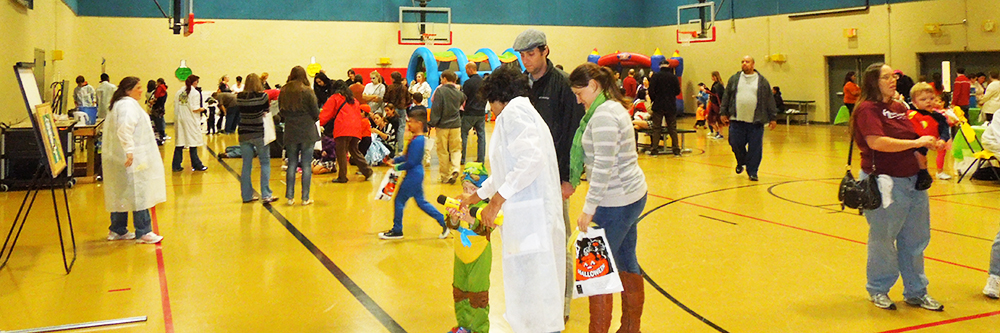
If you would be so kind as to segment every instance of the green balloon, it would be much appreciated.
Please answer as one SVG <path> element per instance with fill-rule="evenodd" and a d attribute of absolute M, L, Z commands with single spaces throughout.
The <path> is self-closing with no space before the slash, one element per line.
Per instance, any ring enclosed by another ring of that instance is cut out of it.
<path fill-rule="evenodd" d="M 187 67 L 180 67 L 175 70 L 175 77 L 180 80 L 183 81 L 187 79 L 193 73 L 191 69 Z"/>

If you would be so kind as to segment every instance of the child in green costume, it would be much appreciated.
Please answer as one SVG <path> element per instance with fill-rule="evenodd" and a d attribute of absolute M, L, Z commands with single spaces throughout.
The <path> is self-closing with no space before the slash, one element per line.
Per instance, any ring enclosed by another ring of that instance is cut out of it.
<path fill-rule="evenodd" d="M 489 301 L 488 292 L 490 285 L 490 276 L 492 261 L 492 254 L 490 236 L 492 229 L 485 226 L 467 212 L 461 212 L 449 207 L 446 219 L 447 227 L 458 231 L 459 235 L 455 238 L 455 252 L 453 293 L 455 304 L 455 312 L 458 326 L 449 331 L 453 333 L 462 332 L 489 333 Z M 462 200 L 478 189 L 471 181 L 463 181 L 463 194 L 457 199 Z M 483 207 L 488 203 L 484 201 L 470 207 Z M 483 174 L 475 176 L 486 179 L 485 170 L 481 170 Z M 467 178 L 470 170 L 466 168 Z"/>

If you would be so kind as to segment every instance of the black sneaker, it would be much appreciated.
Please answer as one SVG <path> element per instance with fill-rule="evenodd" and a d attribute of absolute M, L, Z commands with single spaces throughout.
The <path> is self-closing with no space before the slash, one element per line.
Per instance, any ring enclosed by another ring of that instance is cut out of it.
<path fill-rule="evenodd" d="M 199 167 L 195 167 L 194 166 L 193 171 L 206 171 L 208 170 L 207 166 L 201 166 Z"/>
<path fill-rule="evenodd" d="M 379 239 L 387 240 L 402 239 L 403 237 L 403 233 L 401 232 L 395 232 L 391 230 L 387 230 L 389 231 L 382 232 L 378 234 Z"/>
<path fill-rule="evenodd" d="M 750 181 L 758 181 L 758 176 L 754 175 L 750 175 L 749 178 Z"/>
<path fill-rule="evenodd" d="M 927 169 L 921 169 L 917 175 L 917 179 L 915 185 L 915 189 L 919 191 L 923 191 L 929 189 L 933 183 L 933 177 L 929 173 Z"/>
<path fill-rule="evenodd" d="M 735 169 L 735 171 L 737 174 L 741 174 L 743 172 L 744 168 L 742 165 L 737 165 Z"/>

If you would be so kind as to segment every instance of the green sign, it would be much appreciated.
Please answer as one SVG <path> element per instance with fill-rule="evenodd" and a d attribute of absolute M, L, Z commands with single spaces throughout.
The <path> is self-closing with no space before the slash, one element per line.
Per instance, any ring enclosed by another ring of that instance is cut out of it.
<path fill-rule="evenodd" d="M 175 70 L 175 76 L 178 80 L 184 81 L 193 73 L 191 69 L 187 67 L 180 67 Z"/>

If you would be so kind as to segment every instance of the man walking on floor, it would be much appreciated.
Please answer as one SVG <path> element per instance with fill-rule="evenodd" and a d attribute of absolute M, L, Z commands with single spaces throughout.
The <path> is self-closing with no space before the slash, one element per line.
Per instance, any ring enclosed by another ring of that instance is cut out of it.
<path fill-rule="evenodd" d="M 486 141 L 485 130 L 485 110 L 486 102 L 478 94 L 484 80 L 478 74 L 477 63 L 471 62 L 466 65 L 466 71 L 468 78 L 462 86 L 461 90 L 464 94 L 466 99 L 464 110 L 461 115 L 462 121 L 461 131 L 462 149 L 461 161 L 464 166 L 466 158 L 468 139 L 470 129 L 475 129 L 477 137 L 477 149 L 476 162 L 483 163 L 485 156 Z"/>
<path fill-rule="evenodd" d="M 680 83 L 674 73 L 674 69 L 669 67 L 668 63 L 665 62 L 660 64 L 660 71 L 654 74 L 650 80 L 649 95 L 652 102 L 650 145 L 649 151 L 650 155 L 655 155 L 659 154 L 659 143 L 662 136 L 663 124 L 664 119 L 667 123 L 667 131 L 671 139 L 672 145 L 672 153 L 677 156 L 681 156 L 681 149 L 678 141 L 676 127 L 677 121 L 676 98 L 681 92 Z"/>
<path fill-rule="evenodd" d="M 442 73 L 440 84 L 434 94 L 429 126 L 436 128 L 436 142 L 439 161 L 440 182 L 454 184 L 459 175 L 461 164 L 461 147 L 462 142 L 459 131 L 462 126 L 462 121 L 459 109 L 465 101 L 465 95 L 453 84 L 458 82 L 455 72 L 449 70 Z"/>
<path fill-rule="evenodd" d="M 568 212 L 568 199 L 574 192 L 573 186 L 569 183 L 570 167 L 570 152 L 576 131 L 584 114 L 583 105 L 578 103 L 569 83 L 568 74 L 556 68 L 548 58 L 550 53 L 545 34 L 537 29 L 527 29 L 514 40 L 513 49 L 520 53 L 531 88 L 531 102 L 549 128 L 554 143 L 559 171 L 564 202 L 564 218 L 567 243 L 573 229 Z M 569 313 L 569 302 L 572 297 L 572 289 L 575 274 L 566 274 L 566 297 L 564 313 L 568 319 Z M 567 272 L 573 272 L 573 260 L 574 254 L 568 251 L 566 260 Z"/>
<path fill-rule="evenodd" d="M 772 130 L 776 127 L 777 107 L 774 99 L 771 94 L 771 87 L 769 83 L 754 67 L 755 63 L 753 57 L 745 56 L 741 62 L 742 71 L 733 75 L 728 81 L 722 102 L 721 115 L 723 123 L 729 123 L 730 135 L 729 141 L 737 161 L 736 174 L 741 173 L 746 168 L 750 181 L 758 181 L 758 171 L 762 157 L 762 142 L 764 131 L 764 123 L 768 124 L 768 128 Z"/>

